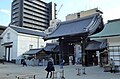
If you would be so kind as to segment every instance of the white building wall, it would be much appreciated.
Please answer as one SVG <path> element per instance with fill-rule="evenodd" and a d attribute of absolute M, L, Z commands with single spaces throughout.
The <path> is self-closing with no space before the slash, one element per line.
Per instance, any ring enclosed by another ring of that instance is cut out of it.
<path fill-rule="evenodd" d="M 22 56 L 21 55 L 27 51 L 29 51 L 29 48 L 30 50 L 32 45 L 32 49 L 40 48 L 45 46 L 46 44 L 42 38 L 43 37 L 40 37 L 32 35 L 23 34 L 19 34 L 18 39 L 18 44 L 17 48 L 18 46 L 17 56 L 18 58 Z"/>
<path fill-rule="evenodd" d="M 115 46 L 120 45 L 120 37 L 110 37 L 112 38 L 108 38 L 109 47 L 110 46 Z"/>
<path fill-rule="evenodd" d="M 108 38 L 108 42 L 110 47 L 109 46 L 109 51 L 108 56 L 109 54 L 109 60 L 112 58 L 114 61 L 116 66 L 117 64 L 119 67 L 119 71 L 120 69 L 120 36 L 118 37 L 114 37 Z"/>
<path fill-rule="evenodd" d="M 17 45 L 17 33 L 10 28 L 7 28 L 3 33 L 1 36 L 4 38 L 1 40 L 1 44 L 2 46 L 1 47 L 1 52 L 3 57 L 5 54 L 5 46 L 10 46 L 8 45 L 3 45 L 2 44 L 6 43 L 10 42 L 14 42 L 11 44 L 12 46 L 10 50 L 11 54 L 10 56 L 10 60 L 13 59 L 15 59 L 17 54 L 16 55 L 17 48 L 16 43 Z M 8 37 L 8 32 L 9 34 L 9 40 Z M 14 49 L 14 50 L 13 51 L 13 49 Z"/>
<path fill-rule="evenodd" d="M 17 59 L 21 59 L 21 55 L 30 49 L 30 46 L 31 44 L 33 49 L 36 48 L 34 49 L 38 48 L 45 47 L 46 43 L 42 38 L 43 37 L 31 35 L 26 34 L 18 33 L 14 30 L 9 27 L 3 32 L 4 33 L 0 36 L 4 38 L 0 40 L 1 41 L 1 45 L 3 46 L 0 47 L 1 51 L 0 52 L 1 59 L 4 55 L 5 57 L 5 47 L 8 46 L 12 45 L 12 47 L 10 49 L 11 54 L 10 55 L 10 60 L 15 59 L 13 60 Z M 3 44 L 8 43 L 9 42 L 13 42 L 13 43 L 6 45 L 2 45 Z M 9 40 L 8 37 L 8 32 L 9 34 Z M 6 56 L 8 55 L 7 53 Z M 8 49 L 7 50 L 8 52 Z"/>
<path fill-rule="evenodd" d="M 3 59 L 4 54 L 3 53 L 3 49 L 1 45 L 0 46 L 0 51 L 1 49 L 0 54 L 0 59 Z M 0 45 L 1 43 L 1 38 L 0 40 Z"/>
<path fill-rule="evenodd" d="M 38 37 L 39 40 L 38 45 L 39 48 L 42 48 L 46 46 L 46 42 L 41 38 L 43 37 Z"/>

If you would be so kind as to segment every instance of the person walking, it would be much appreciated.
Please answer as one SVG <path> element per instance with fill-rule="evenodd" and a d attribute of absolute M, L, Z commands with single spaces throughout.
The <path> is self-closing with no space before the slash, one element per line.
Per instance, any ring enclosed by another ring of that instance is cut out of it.
<path fill-rule="evenodd" d="M 115 64 L 113 59 L 111 57 L 110 62 L 110 72 L 113 73 L 114 72 L 115 74 Z"/>
<path fill-rule="evenodd" d="M 47 67 L 45 69 L 47 72 L 46 78 L 48 78 L 50 72 L 50 79 L 52 76 L 52 71 L 56 71 L 55 70 L 53 63 L 51 59 L 50 58 L 47 64 Z"/>
<path fill-rule="evenodd" d="M 25 58 L 22 63 L 24 68 L 25 65 L 27 68 L 27 64 Z"/>
<path fill-rule="evenodd" d="M 60 69 L 63 69 L 64 63 L 65 65 L 65 60 L 63 59 L 60 64 Z"/>

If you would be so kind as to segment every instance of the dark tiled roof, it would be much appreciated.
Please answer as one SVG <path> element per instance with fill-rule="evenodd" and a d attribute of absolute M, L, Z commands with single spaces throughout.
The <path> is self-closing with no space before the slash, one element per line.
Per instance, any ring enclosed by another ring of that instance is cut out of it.
<path fill-rule="evenodd" d="M 31 49 L 25 53 L 23 54 L 26 55 L 33 55 L 38 53 L 43 50 L 42 49 L 42 48 L 38 49 Z"/>
<path fill-rule="evenodd" d="M 55 48 L 59 45 L 51 43 L 47 43 L 45 48 L 43 49 L 46 51 L 53 52 L 57 51 L 57 48 Z"/>
<path fill-rule="evenodd" d="M 4 38 L 0 36 L 0 39 L 2 39 Z"/>
<path fill-rule="evenodd" d="M 7 26 L 0 25 L 0 36 L 2 34 L 7 27 Z"/>
<path fill-rule="evenodd" d="M 9 45 L 13 43 L 14 42 L 8 42 L 1 44 L 2 45 Z"/>
<path fill-rule="evenodd" d="M 104 39 L 99 40 L 101 39 L 97 40 L 91 40 L 85 49 L 86 50 L 98 50 L 105 49 L 107 46 L 107 41 L 108 40 Z"/>
<path fill-rule="evenodd" d="M 27 34 L 32 35 L 45 37 L 45 33 L 33 30 L 31 30 L 23 28 L 12 26 L 10 26 L 12 29 L 19 33 Z"/>
<path fill-rule="evenodd" d="M 44 39 L 48 39 L 57 38 L 60 37 L 67 36 L 71 35 L 69 36 L 73 35 L 85 33 L 88 33 L 89 31 L 89 35 L 93 34 L 99 26 L 102 20 L 102 18 L 100 14 L 97 13 L 86 17 L 85 17 L 74 20 L 63 22 L 62 22 L 59 24 L 57 29 L 49 35 L 47 35 L 49 36 Z"/>
<path fill-rule="evenodd" d="M 6 26 L 0 25 L 0 29 L 6 29 L 8 27 Z"/>

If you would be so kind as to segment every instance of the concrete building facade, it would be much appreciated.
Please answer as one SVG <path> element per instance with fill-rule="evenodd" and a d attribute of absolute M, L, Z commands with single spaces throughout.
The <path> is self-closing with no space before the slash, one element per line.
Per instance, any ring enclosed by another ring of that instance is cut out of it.
<path fill-rule="evenodd" d="M 45 34 L 49 34 L 53 32 L 57 27 L 57 25 L 62 21 L 58 19 L 52 19 L 54 20 L 50 20 L 50 27 L 49 25 L 48 29 L 45 30 Z"/>
<path fill-rule="evenodd" d="M 51 2 L 49 3 L 43 2 L 45 1 L 37 0 L 13 0 L 12 4 L 11 15 L 11 25 L 20 26 L 18 27 L 23 27 L 31 29 L 39 30 L 43 31 L 49 27 L 49 21 L 56 18 L 56 4 Z"/>
<path fill-rule="evenodd" d="M 84 11 L 79 12 L 72 14 L 68 14 L 66 17 L 66 21 L 75 19 L 80 18 L 91 15 L 97 13 L 103 13 L 97 8 L 93 8 L 95 9 L 92 9 Z"/>

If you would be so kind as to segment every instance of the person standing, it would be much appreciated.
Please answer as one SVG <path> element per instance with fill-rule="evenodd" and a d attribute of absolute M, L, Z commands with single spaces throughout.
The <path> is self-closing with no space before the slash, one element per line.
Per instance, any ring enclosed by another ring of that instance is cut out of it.
<path fill-rule="evenodd" d="M 55 70 L 53 63 L 51 59 L 50 58 L 47 64 L 47 67 L 45 69 L 47 72 L 46 78 L 48 78 L 50 72 L 50 79 L 52 76 L 52 71 L 56 71 Z"/>
<path fill-rule="evenodd" d="M 115 64 L 113 59 L 111 57 L 110 62 L 110 72 L 113 73 L 114 72 L 115 74 Z"/>

